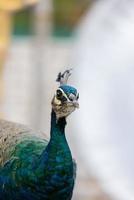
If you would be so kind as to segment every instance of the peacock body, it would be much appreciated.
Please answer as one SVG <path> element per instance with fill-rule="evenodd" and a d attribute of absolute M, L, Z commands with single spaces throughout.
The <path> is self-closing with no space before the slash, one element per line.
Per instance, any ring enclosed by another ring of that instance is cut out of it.
<path fill-rule="evenodd" d="M 69 86 L 64 83 L 57 90 L 52 101 L 51 124 L 50 136 L 50 140 L 45 139 L 44 135 L 39 133 L 35 133 L 30 129 L 23 125 L 15 123 L 2 120 L 0 122 L 0 200 L 67 200 L 71 200 L 74 186 L 76 171 L 76 166 L 71 154 L 65 135 L 66 118 L 78 105 L 77 101 L 78 97 L 77 91 L 74 87 Z M 67 81 L 67 77 L 70 75 L 68 70 L 59 78 Z"/>

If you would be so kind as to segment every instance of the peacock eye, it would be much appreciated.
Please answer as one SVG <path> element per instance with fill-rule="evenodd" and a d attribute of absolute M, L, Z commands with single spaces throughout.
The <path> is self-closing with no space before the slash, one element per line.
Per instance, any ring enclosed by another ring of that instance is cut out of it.
<path fill-rule="evenodd" d="M 74 101 L 75 97 L 72 93 L 69 95 L 69 99 L 70 101 Z"/>
<path fill-rule="evenodd" d="M 62 91 L 61 90 L 57 90 L 56 95 L 56 96 L 58 99 L 62 97 L 63 95 Z"/>
<path fill-rule="evenodd" d="M 76 100 L 80 99 L 79 98 L 79 92 L 76 97 Z"/>

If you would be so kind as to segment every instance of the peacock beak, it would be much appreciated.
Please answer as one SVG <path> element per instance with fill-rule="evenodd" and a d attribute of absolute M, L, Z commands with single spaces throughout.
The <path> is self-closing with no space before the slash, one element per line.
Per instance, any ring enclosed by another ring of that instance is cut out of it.
<path fill-rule="evenodd" d="M 75 101 L 68 101 L 66 102 L 68 106 L 70 106 L 76 109 L 77 108 L 79 108 L 79 104 L 78 101 L 74 100 Z"/>
<path fill-rule="evenodd" d="M 79 105 L 78 101 L 73 101 L 73 104 L 75 108 L 79 108 Z"/>

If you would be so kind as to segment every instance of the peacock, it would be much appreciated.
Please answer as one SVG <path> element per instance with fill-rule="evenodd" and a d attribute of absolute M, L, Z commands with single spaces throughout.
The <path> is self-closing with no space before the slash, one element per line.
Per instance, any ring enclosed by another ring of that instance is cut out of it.
<path fill-rule="evenodd" d="M 72 157 L 70 149 L 67 142 L 65 134 L 66 118 L 79 106 L 78 102 L 79 94 L 75 88 L 67 84 L 68 79 L 71 74 L 71 70 L 67 70 L 63 73 L 59 73 L 57 80 L 60 84 L 55 93 L 51 103 L 52 106 L 51 117 L 50 140 L 49 141 L 45 138 L 24 125 L 19 124 L 3 120 L 0 120 L 0 200 L 71 200 L 76 176 L 76 163 Z"/>

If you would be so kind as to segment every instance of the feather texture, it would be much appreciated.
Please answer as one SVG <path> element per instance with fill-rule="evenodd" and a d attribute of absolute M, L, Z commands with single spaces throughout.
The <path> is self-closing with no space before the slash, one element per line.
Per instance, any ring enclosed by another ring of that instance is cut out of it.
<path fill-rule="evenodd" d="M 44 134 L 40 132 L 36 133 L 31 129 L 24 125 L 4 120 L 0 120 L 0 167 L 2 167 L 5 162 L 9 160 L 14 149 L 17 143 L 21 141 L 29 138 L 29 139 L 34 137 L 36 138 L 38 134 L 38 136 L 43 139 L 44 137 L 47 138 Z"/>
<path fill-rule="evenodd" d="M 66 140 L 64 132 L 66 122 L 65 118 L 60 119 L 57 124 L 56 116 L 54 112 L 52 112 L 51 129 L 51 136 L 49 144 L 48 141 L 43 139 L 43 137 L 37 137 L 35 133 L 30 129 L 25 126 L 18 124 L 10 122 L 4 121 L 0 121 L 0 125 L 1 129 L 0 133 L 1 141 L 1 150 L 0 179 L 0 200 L 23 200 L 21 199 L 30 200 L 57 200 L 61 199 L 66 200 L 71 200 L 74 185 L 75 175 L 75 165 L 72 159 L 71 153 Z"/>

